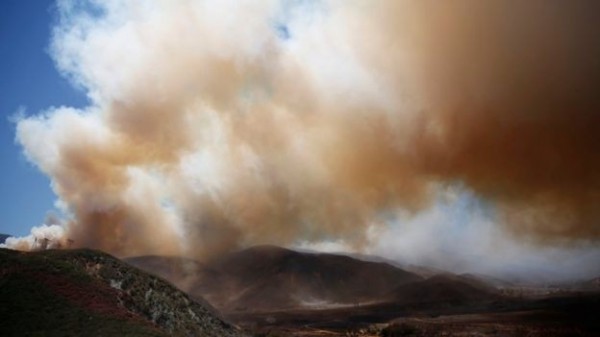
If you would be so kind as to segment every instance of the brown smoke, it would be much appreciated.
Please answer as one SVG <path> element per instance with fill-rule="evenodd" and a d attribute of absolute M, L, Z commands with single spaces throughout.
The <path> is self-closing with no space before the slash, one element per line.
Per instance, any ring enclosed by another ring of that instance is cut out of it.
<path fill-rule="evenodd" d="M 569 238 L 587 238 L 595 240 L 599 237 L 600 201 L 600 139 L 597 135 L 600 130 L 600 45 L 600 29 L 596 23 L 600 17 L 600 4 L 589 1 L 578 1 L 568 4 L 559 1 L 497 2 L 424 3 L 410 20 L 430 23 L 426 27 L 415 23 L 414 40 L 418 42 L 413 60 L 418 69 L 426 107 L 427 123 L 438 130 L 439 137 L 425 137 L 417 142 L 423 169 L 445 179 L 458 179 L 479 193 L 496 201 L 506 218 L 504 222 L 515 230 L 548 239 Z"/>
<path fill-rule="evenodd" d="M 426 206 L 440 184 L 462 183 L 495 205 L 507 227 L 541 240 L 598 240 L 600 215 L 600 42 L 600 6 L 594 1 L 389 1 L 323 2 L 320 10 L 295 9 L 285 20 L 290 37 L 279 37 L 272 21 L 281 13 L 281 3 L 265 1 L 247 2 L 237 6 L 226 2 L 180 2 L 147 6 L 106 4 L 106 17 L 92 18 L 78 14 L 65 2 L 61 8 L 64 16 L 54 38 L 54 55 L 61 70 L 87 89 L 95 104 L 83 112 L 61 107 L 41 118 L 23 119 L 18 126 L 19 139 L 31 160 L 53 179 L 53 187 L 71 218 L 66 229 L 77 245 L 101 248 L 117 254 L 178 253 L 199 256 L 253 243 L 288 243 L 341 237 L 356 245 L 363 245 L 365 227 L 378 224 L 384 211 L 401 207 L 415 213 Z"/>

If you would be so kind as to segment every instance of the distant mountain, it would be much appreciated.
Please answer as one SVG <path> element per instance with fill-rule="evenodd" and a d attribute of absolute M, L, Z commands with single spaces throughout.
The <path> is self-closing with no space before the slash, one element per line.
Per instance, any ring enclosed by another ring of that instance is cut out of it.
<path fill-rule="evenodd" d="M 374 262 L 384 262 L 396 267 L 404 270 L 418 275 L 422 277 L 427 278 L 438 274 L 449 273 L 446 271 L 441 269 L 406 263 L 403 263 L 389 259 L 374 255 L 364 254 L 347 254 L 347 255 L 360 260 Z"/>
<path fill-rule="evenodd" d="M 27 253 L 0 249 L 0 304 L 0 335 L 5 336 L 214 336 L 242 336 L 238 330 L 216 315 L 214 309 L 197 302 L 165 281 L 134 268 L 107 254 L 91 250 L 55 250 Z"/>
<path fill-rule="evenodd" d="M 511 287 L 513 287 L 516 285 L 513 282 L 495 277 L 483 274 L 475 273 L 464 273 L 459 276 L 468 281 L 474 282 L 480 286 L 491 286 L 496 289 Z"/>
<path fill-rule="evenodd" d="M 480 302 L 485 302 L 500 298 L 499 294 L 491 287 L 478 281 L 473 281 L 460 276 L 445 274 L 433 276 L 425 280 L 401 285 L 392 290 L 389 294 L 389 301 L 401 304 L 416 304 L 459 305 L 472 304 Z"/>
<path fill-rule="evenodd" d="M 6 243 L 5 242 L 5 240 L 9 237 L 11 237 L 11 235 L 5 234 L 0 234 L 0 244 Z"/>
<path fill-rule="evenodd" d="M 596 292 L 600 291 L 600 277 L 596 277 L 594 278 L 576 281 L 566 282 L 559 284 L 551 285 L 550 288 L 572 291 L 585 292 Z"/>
<path fill-rule="evenodd" d="M 170 280 L 195 296 L 203 296 L 220 309 L 227 311 L 254 310 L 258 311 L 304 307 L 346 305 L 385 300 L 389 292 L 400 285 L 423 280 L 420 276 L 403 270 L 386 263 L 363 261 L 342 255 L 300 252 L 273 246 L 257 246 L 223 256 L 203 264 L 191 260 L 150 256 L 127 259 L 126 261 L 145 270 L 152 271 Z"/>

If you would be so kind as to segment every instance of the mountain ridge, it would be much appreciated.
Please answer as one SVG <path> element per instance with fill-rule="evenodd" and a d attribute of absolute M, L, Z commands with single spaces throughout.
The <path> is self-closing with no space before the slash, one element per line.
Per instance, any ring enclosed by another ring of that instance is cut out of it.
<path fill-rule="evenodd" d="M 353 305 L 394 301 L 401 303 L 413 301 L 422 302 L 446 302 L 459 303 L 473 301 L 494 300 L 498 295 L 495 288 L 481 281 L 457 275 L 424 277 L 384 261 L 368 261 L 341 254 L 300 251 L 269 245 L 261 245 L 240 250 L 203 262 L 174 257 L 137 257 L 124 259 L 140 268 L 158 273 L 192 295 L 203 296 L 225 313 L 252 311 L 266 311 Z M 412 298 L 411 292 L 422 294 Z"/>
<path fill-rule="evenodd" d="M 0 233 L 0 244 L 4 244 L 7 238 L 11 237 L 11 235 L 2 233 Z"/>

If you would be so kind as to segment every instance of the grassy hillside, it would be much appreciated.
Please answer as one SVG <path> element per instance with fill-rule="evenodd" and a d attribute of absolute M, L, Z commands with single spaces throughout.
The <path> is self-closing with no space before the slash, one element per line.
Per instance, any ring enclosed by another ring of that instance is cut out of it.
<path fill-rule="evenodd" d="M 0 330 L 4 336 L 240 336 L 238 331 L 213 313 L 211 309 L 195 301 L 163 280 L 136 269 L 104 253 L 90 250 L 72 250 L 26 253 L 0 249 Z"/>

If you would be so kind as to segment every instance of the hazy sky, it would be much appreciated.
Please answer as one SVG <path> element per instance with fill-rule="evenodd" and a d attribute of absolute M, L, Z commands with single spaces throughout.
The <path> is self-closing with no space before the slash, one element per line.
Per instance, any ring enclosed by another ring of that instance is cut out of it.
<path fill-rule="evenodd" d="M 600 207 L 600 99 L 596 89 L 600 87 L 599 4 L 594 1 L 340 1 L 336 0 L 192 1 L 84 1 L 60 0 L 54 10 L 22 8 L 8 1 L 2 40 L 22 41 L 2 53 L 5 92 L 14 92 L 2 107 L 14 122 L 5 124 L 3 147 L 13 161 L 5 168 L 3 198 L 20 200 L 19 205 L 6 201 L 6 231 L 23 235 L 23 227 L 36 226 L 29 237 L 11 240 L 8 246 L 25 249 L 35 247 L 35 236 L 51 237 L 57 243 L 73 238 L 76 246 L 99 248 L 120 256 L 146 254 L 180 254 L 200 258 L 248 245 L 265 243 L 369 252 L 408 262 L 464 271 L 541 274 L 553 278 L 599 273 Z M 52 209 L 46 181 L 34 172 L 27 160 L 51 179 L 58 216 L 44 218 L 43 211 Z M 63 79 L 84 91 L 89 103 Z M 15 136 L 27 159 L 12 142 Z M 62 78 L 51 68 L 50 55 Z"/>

